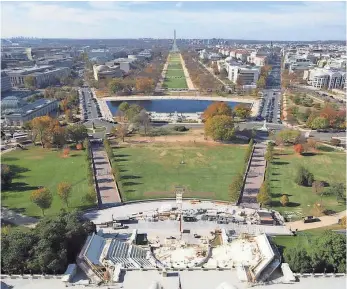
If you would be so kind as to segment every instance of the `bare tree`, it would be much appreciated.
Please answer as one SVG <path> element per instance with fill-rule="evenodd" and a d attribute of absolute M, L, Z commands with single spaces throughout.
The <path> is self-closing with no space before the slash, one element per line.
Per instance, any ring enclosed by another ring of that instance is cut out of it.
<path fill-rule="evenodd" d="M 147 133 L 150 127 L 150 118 L 146 110 L 144 109 L 142 109 L 139 114 L 138 114 L 136 118 L 135 123 L 141 127 L 143 127 L 145 135 L 147 135 Z"/>

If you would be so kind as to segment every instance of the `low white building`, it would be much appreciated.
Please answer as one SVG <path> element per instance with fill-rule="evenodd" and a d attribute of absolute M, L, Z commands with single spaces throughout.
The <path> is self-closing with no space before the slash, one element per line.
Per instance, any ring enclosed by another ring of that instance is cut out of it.
<path fill-rule="evenodd" d="M 308 84 L 314 87 L 319 89 L 324 88 L 331 90 L 329 89 L 344 89 L 346 86 L 345 79 L 346 81 L 346 72 L 344 71 L 326 68 L 317 68 L 309 70 L 308 70 L 304 72 L 304 74 L 303 79 L 307 80 Z"/>
<path fill-rule="evenodd" d="M 94 65 L 93 67 L 94 79 L 96 80 L 114 78 L 119 78 L 123 76 L 124 72 L 125 71 L 121 70 L 120 65 L 113 66 L 101 65 Z"/>

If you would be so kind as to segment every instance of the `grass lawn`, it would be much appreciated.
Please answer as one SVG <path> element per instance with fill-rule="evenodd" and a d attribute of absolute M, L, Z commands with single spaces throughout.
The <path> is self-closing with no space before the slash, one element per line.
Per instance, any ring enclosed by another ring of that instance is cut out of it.
<path fill-rule="evenodd" d="M 293 220 L 304 216 L 313 214 L 312 209 L 315 202 L 320 202 L 321 197 L 313 193 L 311 187 L 305 187 L 297 185 L 294 181 L 298 165 L 306 167 L 314 176 L 315 180 L 324 181 L 328 183 L 338 182 L 346 183 L 346 161 L 345 154 L 340 152 L 324 152 L 320 151 L 309 156 L 302 156 L 295 154 L 292 148 L 288 148 L 283 151 L 276 150 L 274 159 L 270 166 L 270 179 L 271 191 L 273 195 L 273 202 L 272 207 L 285 215 L 292 215 Z M 345 210 L 345 204 L 337 202 L 335 196 L 324 196 L 322 199 L 323 205 L 329 210 L 333 210 L 337 212 Z M 291 204 L 287 207 L 282 207 L 279 201 L 282 194 L 288 194 Z"/>
<path fill-rule="evenodd" d="M 176 88 L 188 88 L 185 78 L 166 78 L 164 81 L 163 85 L 169 89 Z"/>
<path fill-rule="evenodd" d="M 30 201 L 30 196 L 31 192 L 41 186 L 49 188 L 54 196 L 51 208 L 45 211 L 45 215 L 53 215 L 58 213 L 61 208 L 66 207 L 61 201 L 57 194 L 57 184 L 63 181 L 72 184 L 72 191 L 69 205 L 70 209 L 79 208 L 83 207 L 82 196 L 88 191 L 87 174 L 87 164 L 84 151 L 79 151 L 71 150 L 69 157 L 65 158 L 61 156 L 61 151 L 55 151 L 38 147 L 32 147 L 27 150 L 18 150 L 4 154 L 1 158 L 2 164 L 12 165 L 17 173 L 12 182 L 12 187 L 8 190 L 1 193 L 2 206 L 4 206 L 29 216 L 42 217 L 42 212 L 38 207 Z"/>
<path fill-rule="evenodd" d="M 212 198 L 222 200 L 228 200 L 228 187 L 233 176 L 240 172 L 243 162 L 246 146 L 234 145 L 224 145 L 210 146 L 194 144 L 180 145 L 165 143 L 166 144 L 138 145 L 134 145 L 115 149 L 114 153 L 121 172 L 121 182 L 123 189 L 123 199 L 128 201 L 131 200 L 166 197 L 174 197 L 173 191 L 175 186 L 179 185 L 187 187 L 186 197 L 191 197 Z M 183 159 L 184 164 L 180 164 Z"/>
<path fill-rule="evenodd" d="M 167 68 L 169 70 L 173 69 L 178 70 L 182 70 L 183 72 L 183 70 L 182 66 L 180 62 L 173 62 L 169 63 L 169 64 Z"/>
<path fill-rule="evenodd" d="M 337 224 L 335 225 L 329 226 L 313 229 L 302 231 L 297 232 L 297 236 L 276 236 L 272 237 L 272 239 L 278 247 L 282 250 L 285 248 L 290 248 L 295 247 L 302 246 L 309 250 L 313 241 L 323 235 L 325 231 L 336 230 L 340 230 L 344 229 L 343 226 Z"/>
<path fill-rule="evenodd" d="M 179 76 L 185 77 L 184 72 L 183 70 L 179 70 L 173 69 L 171 70 L 167 70 L 166 75 L 166 77 Z"/>

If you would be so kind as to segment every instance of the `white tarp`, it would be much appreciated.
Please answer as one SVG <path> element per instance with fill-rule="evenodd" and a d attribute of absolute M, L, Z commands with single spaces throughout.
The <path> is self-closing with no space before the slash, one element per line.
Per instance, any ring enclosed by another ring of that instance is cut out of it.
<path fill-rule="evenodd" d="M 172 209 L 172 205 L 170 204 L 164 204 L 160 207 L 159 211 L 160 213 L 167 212 L 171 211 Z"/>

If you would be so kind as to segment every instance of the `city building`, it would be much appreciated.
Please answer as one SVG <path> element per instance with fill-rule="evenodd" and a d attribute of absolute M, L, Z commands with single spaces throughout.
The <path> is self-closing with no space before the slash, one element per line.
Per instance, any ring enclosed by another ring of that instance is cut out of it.
<path fill-rule="evenodd" d="M 137 58 L 133 58 L 129 57 L 131 58 L 118 58 L 111 61 L 105 63 L 105 65 L 109 66 L 110 67 L 119 66 L 120 69 L 126 73 L 127 73 L 135 66 L 131 64 L 137 61 Z"/>
<path fill-rule="evenodd" d="M 114 78 L 119 78 L 123 76 L 124 75 L 124 71 L 120 68 L 120 65 L 113 66 L 101 65 L 94 65 L 93 67 L 94 79 L 96 80 Z"/>
<path fill-rule="evenodd" d="M 36 61 L 37 65 L 52 65 L 55 67 L 66 67 L 71 68 L 73 65 L 74 64 L 73 59 L 72 57 L 67 57 L 63 58 L 57 57 L 53 57 L 55 58 L 43 58 L 39 59 Z"/>
<path fill-rule="evenodd" d="M 40 99 L 32 103 L 28 103 L 17 97 L 13 96 L 8 96 L 3 99 L 1 103 L 1 111 L 2 115 L 5 119 L 5 123 L 10 126 L 22 126 L 26 122 L 32 120 L 33 118 L 45 115 L 48 115 L 57 110 L 59 106 L 57 100 L 44 99 Z"/>
<path fill-rule="evenodd" d="M 239 82 L 243 85 L 247 85 L 256 84 L 256 83 L 259 78 L 260 72 L 260 68 L 258 67 L 245 66 L 235 65 L 227 65 L 228 79 L 232 81 L 233 83 L 237 84 L 239 80 Z"/>
<path fill-rule="evenodd" d="M 110 61 L 113 57 L 111 52 L 107 49 L 91 49 L 86 52 L 90 60 L 94 58 L 95 59 L 104 59 L 106 61 Z"/>
<path fill-rule="evenodd" d="M 12 87 L 24 87 L 24 81 L 25 77 L 30 76 L 34 76 L 35 86 L 38 88 L 43 88 L 53 84 L 57 83 L 57 80 L 62 79 L 60 78 L 67 77 L 70 73 L 70 69 L 67 67 L 62 67 L 56 68 L 52 65 L 36 66 L 28 68 L 18 68 L 8 69 L 4 70 L 10 78 L 11 83 Z"/>
<path fill-rule="evenodd" d="M 9 91 L 12 89 L 10 78 L 4 71 L 1 71 L 1 93 Z"/>
<path fill-rule="evenodd" d="M 137 54 L 137 58 L 140 60 L 148 60 L 152 58 L 152 51 L 150 49 L 146 49 Z"/>
<path fill-rule="evenodd" d="M 332 89 L 342 89 L 346 88 L 346 72 L 344 71 L 334 69 L 326 68 L 313 68 L 315 69 L 308 70 L 304 72 L 303 80 L 307 80 L 308 84 L 314 87 L 319 89 L 324 88 L 331 90 Z"/>

